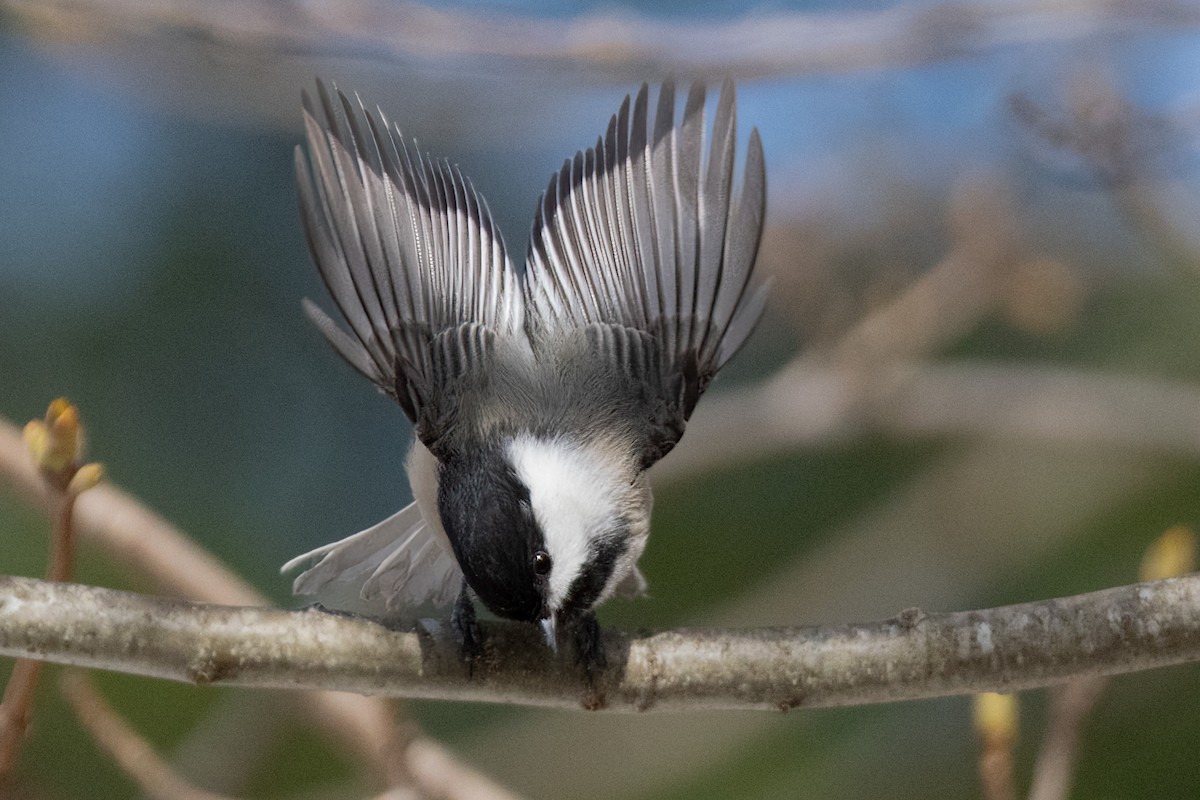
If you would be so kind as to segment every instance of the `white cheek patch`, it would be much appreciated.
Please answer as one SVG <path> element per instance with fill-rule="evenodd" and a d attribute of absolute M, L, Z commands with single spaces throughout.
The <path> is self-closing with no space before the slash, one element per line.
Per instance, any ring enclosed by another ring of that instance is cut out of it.
<path fill-rule="evenodd" d="M 622 479 L 597 453 L 560 440 L 520 437 L 510 444 L 509 455 L 518 477 L 529 489 L 533 513 L 544 534 L 546 547 L 553 563 L 549 578 L 550 604 L 557 609 L 587 560 L 590 543 L 617 519 Z"/>

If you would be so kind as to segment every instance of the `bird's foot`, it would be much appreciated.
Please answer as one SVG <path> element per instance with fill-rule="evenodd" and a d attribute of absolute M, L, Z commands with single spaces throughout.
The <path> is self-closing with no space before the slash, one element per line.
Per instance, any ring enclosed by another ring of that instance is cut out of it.
<path fill-rule="evenodd" d="M 456 601 L 451 618 L 451 624 L 460 642 L 460 656 L 467 667 L 469 675 L 473 673 L 475 663 L 481 660 L 483 653 L 483 641 L 482 632 L 478 626 L 474 604 L 469 595 L 467 586 L 464 581 L 463 587 Z"/>
<path fill-rule="evenodd" d="M 572 632 L 576 665 L 583 669 L 587 690 L 583 700 L 583 706 L 589 710 L 597 710 L 605 706 L 605 697 L 598 687 L 598 679 L 607 666 L 607 659 L 604 648 L 602 633 L 594 612 L 588 611 L 575 622 Z"/>

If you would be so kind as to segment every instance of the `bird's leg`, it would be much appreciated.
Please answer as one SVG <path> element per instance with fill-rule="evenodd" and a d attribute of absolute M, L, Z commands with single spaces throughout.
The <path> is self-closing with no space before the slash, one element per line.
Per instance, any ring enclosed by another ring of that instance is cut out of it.
<path fill-rule="evenodd" d="M 482 635 L 477 623 L 475 609 L 465 579 L 453 610 L 451 620 L 451 624 L 461 643 L 461 655 L 468 668 L 473 671 L 473 665 L 482 655 Z"/>
<path fill-rule="evenodd" d="M 588 610 L 576 620 L 572 629 L 576 664 L 584 669 L 589 686 L 594 686 L 596 677 L 608 666 L 604 649 L 601 630 L 594 612 Z"/>

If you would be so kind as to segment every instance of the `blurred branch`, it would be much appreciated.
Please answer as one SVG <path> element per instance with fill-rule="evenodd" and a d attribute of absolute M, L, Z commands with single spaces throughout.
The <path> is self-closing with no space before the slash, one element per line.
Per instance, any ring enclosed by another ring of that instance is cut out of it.
<path fill-rule="evenodd" d="M 60 682 L 61 690 L 79 720 L 96 742 L 139 787 L 150 798 L 169 798 L 173 800 L 228 800 L 227 796 L 215 794 L 194 787 L 174 772 L 168 764 L 112 709 L 84 676 L 76 673 L 65 673 Z"/>
<path fill-rule="evenodd" d="M 61 691 L 81 723 L 97 743 L 140 788 L 149 798 L 168 798 L 172 800 L 224 800 L 227 796 L 197 788 L 176 773 L 166 761 L 112 709 L 87 678 L 78 672 L 66 672 L 60 682 Z M 410 769 L 417 773 L 417 784 L 423 791 L 419 794 L 411 788 L 392 788 L 379 797 L 395 800 L 423 797 L 456 798 L 463 800 L 515 800 L 511 796 L 474 772 L 463 769 L 438 745 L 426 740 L 417 740 L 412 743 L 405 759 Z"/>
<path fill-rule="evenodd" d="M 888 621 L 865 624 L 743 630 L 682 630 L 634 634 L 607 632 L 604 645 L 610 667 L 593 687 L 608 709 L 626 711 L 697 709 L 782 709 L 849 705 L 1048 686 L 1079 677 L 1118 674 L 1200 660 L 1200 574 L 1115 588 L 1066 598 L 970 612 L 924 614 L 913 608 Z M 205 685 L 338 690 L 382 695 L 576 708 L 593 695 L 574 666 L 551 655 L 533 625 L 487 623 L 484 656 L 469 676 L 452 633 L 431 622 L 415 632 L 398 632 L 369 621 L 317 612 L 214 606 L 79 585 L 50 583 L 22 577 L 0 577 L 0 653 Z"/>
<path fill-rule="evenodd" d="M 1010 190 L 998 179 L 972 176 L 957 181 L 946 208 L 951 242 L 945 255 L 885 304 L 865 315 L 820 354 L 802 357 L 793 362 L 802 370 L 816 357 L 833 364 L 866 367 L 885 362 L 908 361 L 923 358 L 965 335 L 1002 302 L 1006 280 L 1019 262 L 1020 246 Z"/>
<path fill-rule="evenodd" d="M 1046 259 L 1029 259 L 1021 253 L 1008 192 L 994 181 L 973 179 L 959 183 L 948 209 L 953 244 L 943 258 L 890 301 L 864 317 L 827 347 L 802 354 L 761 384 L 714 395 L 699 406 L 678 449 L 653 469 L 656 483 L 679 479 L 723 464 L 874 433 L 903 437 L 967 434 L 1036 438 L 1048 441 L 1149 450 L 1200 458 L 1200 388 L 1184 383 L 1063 368 L 982 362 L 935 362 L 926 360 L 1013 300 L 1013 289 L 1018 278 L 1032 285 L 1062 313 L 1074 303 L 1066 266 Z"/>
<path fill-rule="evenodd" d="M 405 749 L 406 767 L 418 785 L 432 797 L 459 800 L 516 800 L 516 796 L 501 788 L 489 778 L 473 769 L 466 767 L 433 739 L 426 737 L 418 737 L 409 742 Z"/>
<path fill-rule="evenodd" d="M 1121 93 L 1114 79 L 1102 70 L 1090 69 L 1072 74 L 1064 81 L 1060 100 L 1040 103 L 1024 93 L 1009 97 L 1009 109 L 1029 138 L 1031 153 L 1052 166 L 1092 176 L 1108 190 L 1119 213 L 1146 244 L 1155 249 L 1167 264 L 1193 270 L 1200 264 L 1200 246 L 1170 217 L 1170 201 L 1159 176 L 1167 172 L 1173 155 L 1182 150 L 1181 143 L 1195 136 L 1175 117 L 1147 112 Z"/>
<path fill-rule="evenodd" d="M 1039 751 L 1028 800 L 1065 800 L 1069 798 L 1084 722 L 1109 683 L 1107 676 L 1090 676 L 1083 679 L 1073 680 L 1052 693 L 1049 723 Z"/>
<path fill-rule="evenodd" d="M 798 359 L 793 365 L 762 384 L 714 395 L 698 406 L 687 437 L 670 457 L 656 465 L 651 477 L 657 482 L 677 480 L 719 465 L 872 433 L 906 436 L 969 434 L 1034 438 L 1045 441 L 1159 452 L 1200 459 L 1200 388 L 1187 383 L 1079 370 L 982 362 L 921 363 L 878 365 L 869 369 L 832 366 L 813 359 Z"/>
<path fill-rule="evenodd" d="M 818 14 L 759 10 L 731 20 L 675 19 L 611 10 L 561 19 L 439 7 L 430 3 L 363 0 L 317 3 L 188 3 L 177 0 L 3 0 L 0 5 L 46 34 L 56 30 L 72 35 L 130 34 L 215 42 L 243 50 L 343 55 L 401 60 L 485 59 L 495 68 L 499 59 L 556 70 L 571 68 L 591 74 L 641 80 L 650 75 L 703 72 L 741 77 L 771 74 L 804 74 L 913 65 L 966 56 L 1014 44 L 1066 41 L 1100 35 L 1188 27 L 1200 24 L 1200 9 L 1190 2 L 1113 3 L 1102 0 L 1045 0 L 914 3 L 876 11 Z"/>

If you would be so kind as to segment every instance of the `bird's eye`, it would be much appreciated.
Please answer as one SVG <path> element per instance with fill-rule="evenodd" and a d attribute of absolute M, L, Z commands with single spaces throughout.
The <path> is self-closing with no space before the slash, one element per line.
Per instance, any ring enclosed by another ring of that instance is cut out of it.
<path fill-rule="evenodd" d="M 552 567 L 552 560 L 548 553 L 543 550 L 538 550 L 533 557 L 533 567 L 536 574 L 540 576 L 544 576 L 548 574 Z"/>

